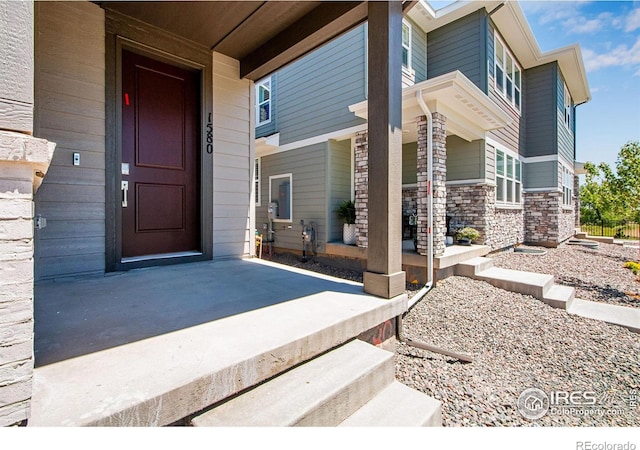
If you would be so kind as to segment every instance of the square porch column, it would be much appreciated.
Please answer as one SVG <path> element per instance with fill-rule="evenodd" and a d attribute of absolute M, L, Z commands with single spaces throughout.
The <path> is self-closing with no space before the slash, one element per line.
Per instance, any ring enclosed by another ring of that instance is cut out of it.
<path fill-rule="evenodd" d="M 34 10 L 32 1 L 18 2 L 0 2 L 0 28 L 2 36 L 0 40 L 0 144 L 0 427 L 20 423 L 29 418 L 32 392 L 33 356 L 33 256 L 34 252 L 33 233 L 33 194 L 40 184 L 48 168 L 54 149 L 54 144 L 33 137 L 34 50 L 33 40 Z"/>
<path fill-rule="evenodd" d="M 364 274 L 364 290 L 368 293 L 386 298 L 391 298 L 405 292 L 405 274 L 402 270 L 402 120 L 401 51 L 402 3 L 398 1 L 376 1 L 368 3 L 368 44 L 369 48 L 368 73 L 369 96 L 368 103 L 368 249 L 367 270 Z"/>

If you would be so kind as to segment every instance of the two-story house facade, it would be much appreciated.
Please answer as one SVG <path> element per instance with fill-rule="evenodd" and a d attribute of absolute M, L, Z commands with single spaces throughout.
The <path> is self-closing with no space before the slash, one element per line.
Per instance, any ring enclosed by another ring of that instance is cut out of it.
<path fill-rule="evenodd" d="M 554 246 L 574 235 L 575 106 L 589 100 L 590 94 L 578 45 L 542 54 L 517 2 L 459 2 L 436 12 L 422 1 L 403 20 L 403 127 L 402 181 L 404 225 L 415 218 L 416 248 L 420 254 L 443 254 L 446 236 L 455 228 L 469 225 L 481 231 L 480 242 L 495 250 L 525 243 Z M 366 258 L 368 201 L 367 184 L 377 182 L 368 176 L 366 147 L 367 131 L 366 23 L 321 49 L 256 84 L 256 227 L 278 249 L 301 250 L 300 219 L 315 226 L 315 250 L 320 255 L 345 256 L 338 246 L 332 244 L 342 239 L 342 224 L 335 211 L 344 199 L 356 201 L 357 246 L 364 251 L 348 255 Z M 268 216 L 269 204 L 277 203 L 281 214 L 280 186 L 287 192 L 284 214 Z M 432 248 L 427 244 L 432 231 Z"/>

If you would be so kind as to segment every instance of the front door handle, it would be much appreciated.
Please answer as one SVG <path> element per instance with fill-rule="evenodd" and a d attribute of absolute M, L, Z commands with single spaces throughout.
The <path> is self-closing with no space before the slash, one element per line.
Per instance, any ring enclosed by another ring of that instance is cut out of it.
<path fill-rule="evenodd" d="M 123 180 L 121 181 L 122 199 L 122 207 L 127 207 L 128 193 L 129 185 L 128 181 Z"/>

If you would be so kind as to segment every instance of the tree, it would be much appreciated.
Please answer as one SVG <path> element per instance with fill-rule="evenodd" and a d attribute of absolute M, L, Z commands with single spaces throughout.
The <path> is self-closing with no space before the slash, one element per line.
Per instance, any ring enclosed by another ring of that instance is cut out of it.
<path fill-rule="evenodd" d="M 585 163 L 584 167 L 586 171 L 586 183 L 580 187 L 581 215 L 583 223 L 591 223 L 603 221 L 629 221 L 640 222 L 640 143 L 635 140 L 624 145 L 617 156 L 615 173 L 606 163 L 594 164 L 590 162 Z"/>

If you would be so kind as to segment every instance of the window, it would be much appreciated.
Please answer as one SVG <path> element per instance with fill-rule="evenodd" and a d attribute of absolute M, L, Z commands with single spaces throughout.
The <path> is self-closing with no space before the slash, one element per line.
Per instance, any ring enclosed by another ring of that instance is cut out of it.
<path fill-rule="evenodd" d="M 496 202 L 504 204 L 520 205 L 522 201 L 521 199 L 522 181 L 522 169 L 520 160 L 515 157 L 500 150 L 496 150 Z"/>
<path fill-rule="evenodd" d="M 498 36 L 497 31 L 494 38 L 495 86 L 496 91 L 518 110 L 521 110 L 522 74 L 521 69 L 513 56 Z"/>
<path fill-rule="evenodd" d="M 572 110 L 572 102 L 570 94 L 566 84 L 564 84 L 564 123 L 568 130 L 572 130 L 571 122 Z"/>
<path fill-rule="evenodd" d="M 275 205 L 274 218 L 274 222 L 292 222 L 292 174 L 269 176 L 269 190 L 270 194 L 269 201 Z"/>
<path fill-rule="evenodd" d="M 255 196 L 255 206 L 261 206 L 261 158 L 255 158 L 254 171 Z"/>
<path fill-rule="evenodd" d="M 563 206 L 571 206 L 573 202 L 572 203 L 573 187 L 573 175 L 570 170 L 563 165 L 562 168 L 562 176 L 563 198 Z"/>
<path fill-rule="evenodd" d="M 271 102 L 271 77 L 256 84 L 256 127 L 270 122 L 272 113 Z"/>
<path fill-rule="evenodd" d="M 403 21 L 402 26 L 402 65 L 404 69 L 411 69 L 411 33 L 412 35 L 410 23 Z"/>

